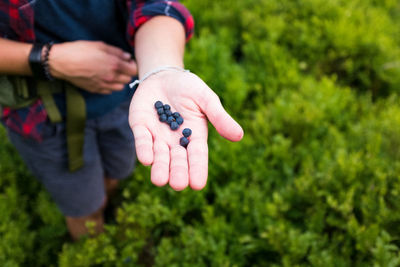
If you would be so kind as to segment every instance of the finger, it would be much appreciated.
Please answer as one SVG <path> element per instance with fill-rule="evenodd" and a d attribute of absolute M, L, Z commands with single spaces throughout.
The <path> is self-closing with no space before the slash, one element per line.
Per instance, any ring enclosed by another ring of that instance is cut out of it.
<path fill-rule="evenodd" d="M 154 143 L 154 159 L 153 164 L 151 170 L 151 180 L 154 185 L 159 186 L 163 186 L 168 183 L 169 177 L 169 172 L 170 158 L 169 149 L 168 145 L 164 142 L 156 139 Z"/>
<path fill-rule="evenodd" d="M 113 82 L 104 82 L 100 84 L 101 90 L 118 91 L 124 90 L 125 84 Z"/>
<path fill-rule="evenodd" d="M 204 92 L 206 92 L 200 100 L 200 107 L 202 110 L 221 136 L 231 141 L 240 141 L 244 134 L 243 130 L 239 124 L 226 112 L 221 103 L 219 98 L 211 89 L 207 88 Z"/>
<path fill-rule="evenodd" d="M 207 180 L 208 172 L 208 148 L 207 141 L 203 139 L 192 139 L 189 144 L 187 148 L 189 165 L 189 183 L 191 188 L 195 190 L 200 190 L 204 188 L 206 184 Z"/>
<path fill-rule="evenodd" d="M 105 44 L 104 45 L 104 50 L 108 53 L 116 56 L 121 59 L 126 60 L 130 60 L 131 58 L 131 54 L 127 52 L 126 52 L 119 48 L 111 45 Z"/>
<path fill-rule="evenodd" d="M 188 180 L 188 167 L 187 154 L 186 149 L 181 146 L 177 145 L 172 148 L 170 153 L 171 157 L 170 168 L 170 174 L 169 183 L 172 188 L 177 191 L 180 191 L 184 189 L 188 186 L 189 181 Z"/>
<path fill-rule="evenodd" d="M 153 160 L 153 142 L 152 135 L 150 132 L 145 126 L 141 125 L 134 125 L 132 128 L 135 140 L 135 145 L 137 157 L 140 162 L 144 165 L 147 166 L 152 164 Z"/>
<path fill-rule="evenodd" d="M 106 89 L 105 88 L 89 86 L 89 87 L 84 86 L 84 87 L 82 86 L 81 88 L 89 92 L 97 94 L 111 94 L 112 92 L 112 90 Z"/>
<path fill-rule="evenodd" d="M 115 83 L 115 84 L 119 83 L 122 85 L 128 84 L 132 79 L 132 77 L 123 73 L 120 73 L 118 70 L 119 66 L 118 68 L 117 66 L 117 71 L 114 70 L 109 72 L 108 74 L 103 76 L 101 82 L 104 84 L 111 84 Z M 121 64 L 119 61 L 115 64 L 118 66 Z"/>
<path fill-rule="evenodd" d="M 124 73 L 117 73 L 115 77 L 114 82 L 125 84 L 127 84 L 131 82 L 132 78 L 131 76 L 123 74 Z"/>
<path fill-rule="evenodd" d="M 119 62 L 117 71 L 120 73 L 130 76 L 130 77 L 138 75 L 137 74 L 137 65 L 135 61 L 131 60 L 129 61 L 121 61 Z"/>
<path fill-rule="evenodd" d="M 99 89 L 99 91 L 95 93 L 104 94 L 110 94 L 114 91 L 106 89 L 105 89 Z"/>

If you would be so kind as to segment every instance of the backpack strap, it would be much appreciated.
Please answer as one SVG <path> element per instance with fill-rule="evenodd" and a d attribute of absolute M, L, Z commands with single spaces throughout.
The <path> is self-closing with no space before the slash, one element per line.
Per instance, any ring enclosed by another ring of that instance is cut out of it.
<path fill-rule="evenodd" d="M 76 87 L 69 83 L 62 81 L 30 81 L 27 77 L 17 76 L 10 76 L 10 82 L 4 77 L 0 77 L 0 83 L 1 87 L 0 94 L 0 104 L 17 108 L 29 106 L 32 103 L 39 97 L 41 98 L 49 118 L 52 123 L 57 123 L 62 121 L 62 117 L 58 108 L 54 100 L 53 94 L 65 91 L 66 101 L 66 133 L 68 156 L 68 165 L 71 172 L 75 171 L 82 167 L 84 163 L 83 158 L 84 134 L 86 118 L 86 108 L 85 99 Z"/>
<path fill-rule="evenodd" d="M 68 155 L 69 170 L 72 172 L 77 170 L 84 165 L 83 154 L 84 138 L 84 134 L 86 118 L 86 106 L 84 98 L 77 88 L 68 83 L 65 83 L 66 103 L 66 110 L 67 116 L 66 123 Z"/>
<path fill-rule="evenodd" d="M 86 108 L 85 99 L 76 87 L 69 83 L 61 81 L 37 81 L 37 93 L 41 98 L 49 118 L 52 123 L 57 123 L 62 121 L 62 117 L 54 100 L 53 93 L 60 93 L 64 90 L 65 91 L 66 105 L 66 133 L 68 157 L 68 167 L 71 172 L 76 171 L 84 165 L 83 157 L 84 133 L 86 118 Z"/>
<path fill-rule="evenodd" d="M 58 108 L 56 105 L 52 94 L 57 93 L 61 93 L 62 91 L 62 86 L 61 82 L 56 81 L 52 82 L 44 81 L 38 81 L 37 84 L 37 93 L 41 98 L 47 113 L 51 122 L 53 123 L 57 123 L 62 121 L 62 118 Z"/>
<path fill-rule="evenodd" d="M 0 76 L 0 105 L 6 107 L 15 108 L 13 109 L 25 107 L 30 105 L 37 99 L 37 95 L 35 90 L 31 90 L 30 81 L 28 81 L 28 78 L 21 76 Z"/>
<path fill-rule="evenodd" d="M 21 79 L 21 77 L 15 77 L 14 82 L 16 83 L 15 87 L 17 90 L 17 95 L 24 99 L 28 99 L 30 96 L 31 98 L 30 93 L 28 88 L 28 84 L 26 79 Z"/>

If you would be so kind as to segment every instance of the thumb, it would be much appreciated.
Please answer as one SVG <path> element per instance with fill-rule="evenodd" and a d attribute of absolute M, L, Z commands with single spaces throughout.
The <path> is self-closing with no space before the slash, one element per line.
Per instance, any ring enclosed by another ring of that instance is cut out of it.
<path fill-rule="evenodd" d="M 221 136 L 231 141 L 240 141 L 244 134 L 242 127 L 226 112 L 222 105 L 218 96 L 207 86 L 204 91 L 203 95 L 200 102 L 200 107 L 202 111 L 207 117 L 208 119 L 216 129 Z"/>

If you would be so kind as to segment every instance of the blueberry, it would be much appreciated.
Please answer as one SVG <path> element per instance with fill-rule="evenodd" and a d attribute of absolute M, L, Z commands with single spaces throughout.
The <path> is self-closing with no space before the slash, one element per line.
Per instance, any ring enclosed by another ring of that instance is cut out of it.
<path fill-rule="evenodd" d="M 164 110 L 170 110 L 170 105 L 166 104 L 162 107 L 164 107 Z"/>
<path fill-rule="evenodd" d="M 162 108 L 163 107 L 163 103 L 160 101 L 155 102 L 155 105 L 154 105 L 156 109 Z"/>
<path fill-rule="evenodd" d="M 186 148 L 189 143 L 189 140 L 185 137 L 181 137 L 180 140 L 180 145 Z"/>
<path fill-rule="evenodd" d="M 179 125 L 183 124 L 183 120 L 184 121 L 182 117 L 178 117 L 177 119 L 176 117 L 176 121 Z"/>
<path fill-rule="evenodd" d="M 172 121 L 170 124 L 171 131 L 172 130 L 177 130 L 179 127 L 178 123 L 176 121 Z"/>
<path fill-rule="evenodd" d="M 179 118 L 181 115 L 177 112 L 175 112 L 171 115 L 175 118 Z"/>
<path fill-rule="evenodd" d="M 165 114 L 168 116 L 172 116 L 172 114 L 171 110 L 165 110 Z"/>
<path fill-rule="evenodd" d="M 188 128 L 185 128 L 182 132 L 182 133 L 184 137 L 188 137 L 192 134 L 192 130 Z"/>
<path fill-rule="evenodd" d="M 162 114 L 159 116 L 159 120 L 162 122 L 166 122 L 167 120 L 167 115 L 166 114 Z"/>
<path fill-rule="evenodd" d="M 174 122 L 174 118 L 172 116 L 168 116 L 167 119 L 167 123 L 169 124 L 173 122 Z"/>
<path fill-rule="evenodd" d="M 126 263 L 130 263 L 132 260 L 132 258 L 128 256 L 128 257 L 125 258 L 123 262 L 126 264 Z"/>
<path fill-rule="evenodd" d="M 164 109 L 162 108 L 158 108 L 157 111 L 158 115 L 164 114 Z"/>

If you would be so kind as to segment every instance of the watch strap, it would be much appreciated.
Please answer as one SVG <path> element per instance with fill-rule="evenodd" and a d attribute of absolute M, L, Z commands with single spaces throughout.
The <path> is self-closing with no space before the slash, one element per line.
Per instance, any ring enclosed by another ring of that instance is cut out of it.
<path fill-rule="evenodd" d="M 43 47 L 46 45 L 38 43 L 34 43 L 30 52 L 29 57 L 29 63 L 32 73 L 35 78 L 43 79 L 47 79 L 42 63 L 42 53 Z"/>

